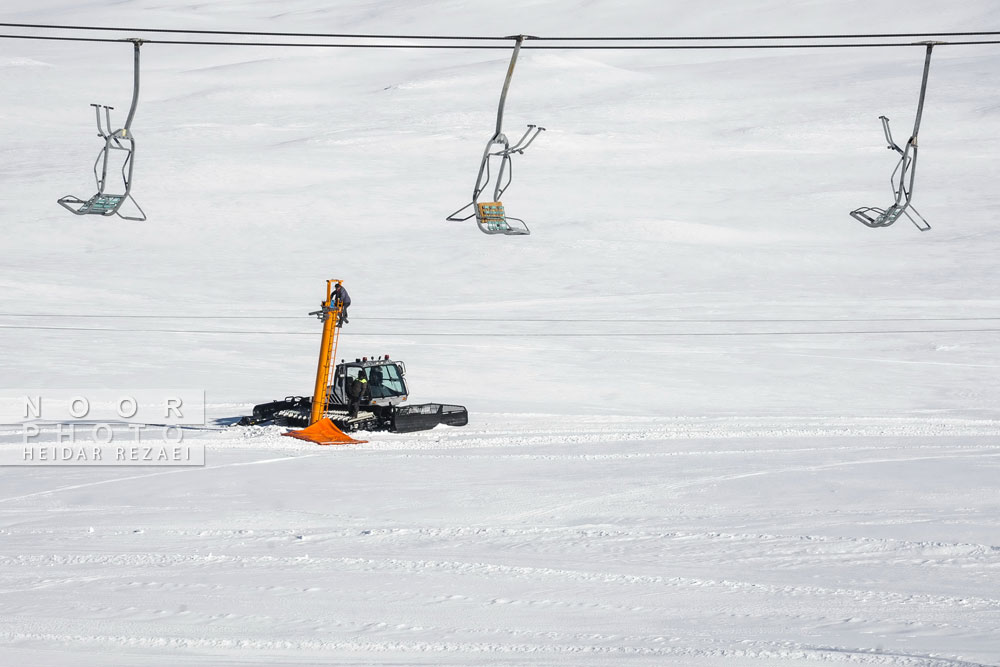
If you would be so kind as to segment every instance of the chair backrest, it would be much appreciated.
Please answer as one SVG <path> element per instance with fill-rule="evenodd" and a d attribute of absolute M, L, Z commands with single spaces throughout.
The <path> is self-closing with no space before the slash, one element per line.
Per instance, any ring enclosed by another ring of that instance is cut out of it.
<path fill-rule="evenodd" d="M 481 202 L 477 204 L 477 219 L 480 224 L 485 224 L 490 231 L 505 231 L 510 228 L 507 222 L 503 205 L 501 202 Z"/>

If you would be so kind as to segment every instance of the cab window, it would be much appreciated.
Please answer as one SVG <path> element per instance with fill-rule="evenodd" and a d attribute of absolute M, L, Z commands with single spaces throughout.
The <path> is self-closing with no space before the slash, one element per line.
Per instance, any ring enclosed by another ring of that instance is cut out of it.
<path fill-rule="evenodd" d="M 384 365 L 369 368 L 369 386 L 373 398 L 384 398 L 404 395 L 404 387 L 401 375 L 396 365 Z"/>

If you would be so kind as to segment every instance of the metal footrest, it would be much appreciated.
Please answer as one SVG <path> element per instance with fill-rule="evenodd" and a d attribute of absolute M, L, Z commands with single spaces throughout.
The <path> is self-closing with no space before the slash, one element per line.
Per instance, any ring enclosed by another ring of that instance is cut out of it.
<path fill-rule="evenodd" d="M 126 194 L 108 194 L 98 193 L 87 200 L 71 195 L 64 196 L 57 201 L 60 205 L 77 215 L 84 215 L 93 214 L 105 216 L 117 215 L 127 220 L 138 221 L 146 221 L 146 215 L 131 196 Z M 124 215 L 119 211 L 127 199 L 131 200 L 140 215 Z"/>
<path fill-rule="evenodd" d="M 921 231 L 927 231 L 931 228 L 924 218 L 910 205 L 891 205 L 888 210 L 875 207 L 861 207 L 851 212 L 851 216 L 863 224 L 871 228 L 887 227 L 891 225 L 904 215 Z M 910 215 L 911 210 L 914 215 Z"/>
<path fill-rule="evenodd" d="M 861 207 L 851 212 L 851 216 L 868 227 L 875 228 L 888 226 L 897 220 L 901 212 L 896 206 L 892 206 L 888 211 L 875 207 Z"/>
<path fill-rule="evenodd" d="M 99 193 L 86 200 L 70 195 L 62 198 L 57 201 L 59 203 L 78 215 L 93 214 L 104 215 L 106 216 L 115 214 L 122 204 L 125 197 L 124 195 L 112 195 Z"/>

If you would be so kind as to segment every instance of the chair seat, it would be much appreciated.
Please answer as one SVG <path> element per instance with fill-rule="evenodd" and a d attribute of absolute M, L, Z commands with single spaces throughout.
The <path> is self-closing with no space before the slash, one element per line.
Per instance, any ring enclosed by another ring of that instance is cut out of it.
<path fill-rule="evenodd" d="M 105 215 L 109 215 L 117 211 L 124 199 L 124 195 L 96 194 L 88 200 L 79 210 L 83 213 L 88 213 Z"/>
<path fill-rule="evenodd" d="M 488 234 L 525 235 L 530 233 L 523 221 L 519 219 L 506 217 L 502 202 L 481 202 L 476 205 L 476 218 L 481 229 Z M 511 221 L 517 222 L 512 226 Z"/>

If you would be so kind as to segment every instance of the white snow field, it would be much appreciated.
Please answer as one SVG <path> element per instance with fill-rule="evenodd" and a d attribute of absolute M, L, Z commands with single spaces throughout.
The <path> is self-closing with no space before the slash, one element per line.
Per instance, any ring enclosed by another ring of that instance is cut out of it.
<path fill-rule="evenodd" d="M 186 438 L 207 448 L 205 467 L 0 467 L 0 665 L 754 665 L 1000 666 L 1000 292 L 996 267 L 1000 251 L 1000 45 L 937 47 L 931 68 L 913 202 L 934 228 L 922 234 L 905 220 L 885 229 L 866 229 L 847 215 L 856 206 L 889 204 L 893 154 L 885 149 L 878 115 L 890 116 L 897 143 L 910 136 L 923 60 L 923 47 L 752 51 L 522 51 L 508 99 L 505 128 L 513 136 L 529 122 L 548 128 L 516 163 L 505 206 L 533 229 L 529 237 L 489 236 L 443 218 L 468 200 L 482 148 L 491 133 L 509 50 L 394 50 L 144 45 L 133 195 L 149 216 L 147 223 L 71 215 L 55 203 L 59 196 L 93 194 L 91 166 L 99 148 L 90 102 L 112 104 L 119 125 L 131 93 L 131 45 L 0 39 L 0 223 L 0 395 L 17 390 L 196 388 L 206 392 L 211 418 Z M 996 2 L 735 0 L 711 3 L 612 0 L 360 2 L 305 0 L 187 3 L 157 0 L 5 0 L 0 22 L 292 32 L 552 36 L 866 33 L 1000 30 Z M 343 278 L 354 299 L 339 357 L 388 354 L 406 362 L 413 401 L 468 405 L 470 425 L 411 434 L 366 433 L 368 444 L 325 448 L 281 437 L 282 428 L 228 426 L 256 403 L 311 391 L 320 326 L 312 317 L 327 278 Z M 22 447 L 20 427 L 0 426 L 0 447 Z"/>

